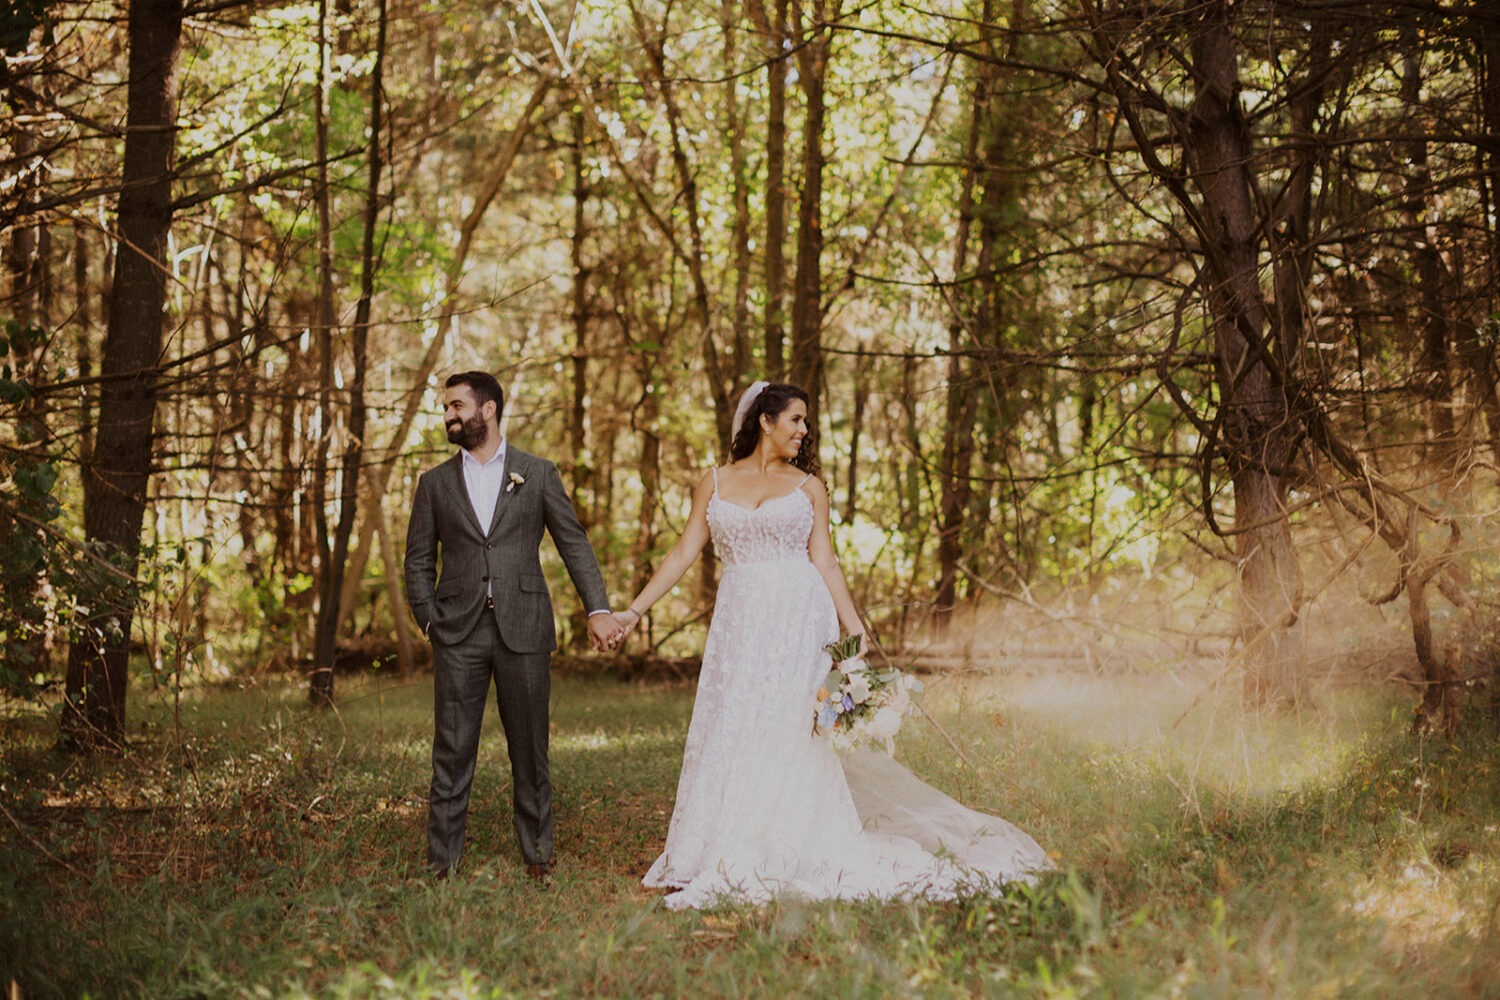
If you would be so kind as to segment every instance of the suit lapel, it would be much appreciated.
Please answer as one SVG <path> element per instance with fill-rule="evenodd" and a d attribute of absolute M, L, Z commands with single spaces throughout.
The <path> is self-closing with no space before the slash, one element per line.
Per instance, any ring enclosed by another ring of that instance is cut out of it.
<path fill-rule="evenodd" d="M 476 532 L 482 535 L 483 531 L 473 508 L 464 479 L 462 453 L 459 453 L 441 467 L 448 471 L 443 481 L 452 502 L 460 507 L 466 519 Z"/>
<path fill-rule="evenodd" d="M 517 476 L 524 480 L 530 481 L 532 466 L 528 454 L 507 444 L 504 474 L 504 482 L 498 497 L 487 537 L 493 536 L 498 528 L 515 494 L 526 486 L 515 481 L 511 476 Z"/>

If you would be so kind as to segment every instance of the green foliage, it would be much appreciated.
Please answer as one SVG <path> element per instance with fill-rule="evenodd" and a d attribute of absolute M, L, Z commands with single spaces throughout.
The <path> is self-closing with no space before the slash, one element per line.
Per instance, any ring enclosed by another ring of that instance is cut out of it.
<path fill-rule="evenodd" d="M 53 457 L 32 447 L 35 435 L 29 420 L 17 419 L 32 395 L 30 383 L 13 369 L 9 359 L 27 357 L 47 336 L 36 326 L 23 326 L 11 320 L 0 333 L 0 358 L 8 359 L 0 369 L 0 411 L 14 429 L 14 441 L 0 443 L 0 692 L 25 698 L 32 695 L 49 680 L 44 645 L 52 604 L 47 595 L 46 579 L 55 562 L 59 544 L 53 524 L 61 512 L 55 492 L 59 470 Z"/>

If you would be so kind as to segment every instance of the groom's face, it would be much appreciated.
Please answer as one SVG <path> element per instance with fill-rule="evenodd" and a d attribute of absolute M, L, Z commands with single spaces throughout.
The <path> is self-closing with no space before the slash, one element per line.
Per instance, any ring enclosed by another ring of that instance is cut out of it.
<path fill-rule="evenodd" d="M 449 442 L 469 451 L 479 448 L 487 441 L 489 434 L 489 415 L 494 409 L 494 403 L 477 404 L 471 388 L 461 384 L 446 390 L 444 402 L 444 422 Z"/>

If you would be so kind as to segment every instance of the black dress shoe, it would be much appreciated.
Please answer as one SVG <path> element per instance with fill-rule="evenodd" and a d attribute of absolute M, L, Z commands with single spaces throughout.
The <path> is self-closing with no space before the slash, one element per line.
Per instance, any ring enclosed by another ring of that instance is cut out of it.
<path fill-rule="evenodd" d="M 455 870 L 453 866 L 449 866 L 435 871 L 432 875 L 433 881 L 438 882 L 448 881 L 454 876 Z"/>
<path fill-rule="evenodd" d="M 551 862 L 545 863 L 528 863 L 526 866 L 526 872 L 529 877 L 536 882 L 545 884 L 551 880 Z"/>

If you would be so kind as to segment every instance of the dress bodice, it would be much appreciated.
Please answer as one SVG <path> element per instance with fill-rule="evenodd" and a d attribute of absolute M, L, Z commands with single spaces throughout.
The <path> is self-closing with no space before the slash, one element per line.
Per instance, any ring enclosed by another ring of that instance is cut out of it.
<path fill-rule="evenodd" d="M 715 489 L 706 512 L 716 552 L 726 565 L 792 558 L 808 559 L 808 543 L 814 524 L 812 502 L 800 485 L 789 493 L 772 499 L 752 510 L 719 498 L 715 474 Z"/>

